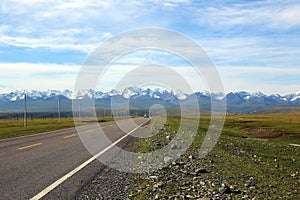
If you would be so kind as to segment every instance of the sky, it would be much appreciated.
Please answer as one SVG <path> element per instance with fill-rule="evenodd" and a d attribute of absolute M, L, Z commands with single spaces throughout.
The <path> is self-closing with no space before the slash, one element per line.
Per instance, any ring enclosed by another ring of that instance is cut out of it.
<path fill-rule="evenodd" d="M 126 1 L 116 0 L 87 0 L 83 1 L 71 0 L 28 0 L 24 1 L 8 0 L 0 0 L 0 93 L 21 89 L 34 90 L 57 89 L 73 89 L 80 69 L 91 53 L 102 43 L 124 32 L 139 28 L 152 27 L 162 28 L 175 31 L 185 35 L 199 44 L 210 58 L 216 67 L 223 82 L 225 92 L 245 91 L 254 92 L 259 91 L 269 94 L 287 94 L 300 91 L 300 0 L 294 0 L 213 0 L 209 1 L 203 0 L 130 0 Z M 206 90 L 205 86 L 185 70 L 185 62 L 177 62 L 172 55 L 157 54 L 156 52 L 135 52 L 119 59 L 110 69 L 101 83 L 101 90 L 109 90 L 114 88 L 125 72 L 132 70 L 132 65 L 142 65 L 155 62 L 171 66 L 176 66 L 182 76 L 189 81 L 195 91 Z M 164 78 L 165 74 L 158 74 L 156 76 Z"/>

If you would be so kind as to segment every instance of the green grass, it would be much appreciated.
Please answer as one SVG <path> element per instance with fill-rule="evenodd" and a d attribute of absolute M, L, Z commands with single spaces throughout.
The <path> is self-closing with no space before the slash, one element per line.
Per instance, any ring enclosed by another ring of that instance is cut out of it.
<path fill-rule="evenodd" d="M 218 194 L 220 199 L 242 199 L 246 195 L 248 199 L 300 199 L 300 178 L 299 174 L 300 160 L 300 147 L 289 146 L 288 143 L 296 143 L 300 144 L 299 138 L 300 134 L 300 113 L 290 113 L 286 114 L 250 115 L 235 115 L 227 116 L 223 132 L 217 144 L 207 157 L 200 160 L 198 154 L 208 127 L 210 121 L 208 117 L 201 117 L 198 133 L 192 145 L 183 156 L 178 159 L 176 163 L 184 162 L 184 165 L 170 165 L 158 171 L 147 174 L 135 174 L 129 191 L 131 199 L 154 199 L 157 194 L 159 198 L 165 198 L 178 199 L 185 199 L 187 194 L 196 197 L 206 197 L 211 198 L 213 194 Z M 176 131 L 180 121 L 180 117 L 168 117 L 165 127 L 154 136 L 141 141 L 139 145 L 141 152 L 146 152 L 153 151 L 160 148 L 168 143 L 165 139 L 167 134 L 173 136 L 173 132 Z M 239 189 L 243 194 L 219 194 L 220 181 L 228 185 Z M 189 173 L 200 167 L 211 167 L 210 173 L 201 175 L 195 179 L 195 174 Z M 250 177 L 253 177 L 257 187 L 250 189 L 244 185 Z M 268 141 L 249 140 L 248 137 L 268 138 Z M 153 189 L 157 183 L 163 183 L 160 189 Z M 154 181 L 148 178 L 154 175 L 159 178 Z M 274 135 L 285 133 L 282 137 L 274 138 Z M 192 161 L 188 158 L 191 154 L 196 158 Z M 199 184 L 201 181 L 208 185 L 204 187 Z M 257 131 L 262 129 L 267 131 Z M 209 186 L 212 182 L 214 186 Z"/>
<path fill-rule="evenodd" d="M 237 115 L 227 116 L 224 131 L 229 134 L 233 134 L 237 136 L 245 137 L 249 137 L 269 139 L 270 141 L 274 141 L 286 143 L 300 143 L 300 113 L 285 113 L 283 114 L 272 114 L 250 115 Z"/>
<path fill-rule="evenodd" d="M 44 119 L 28 119 L 27 123 L 27 127 L 24 127 L 24 120 L 4 119 L 0 120 L 0 139 L 4 138 L 15 137 L 26 135 L 34 134 L 43 132 L 50 131 L 67 128 L 74 127 L 74 122 L 73 118 L 63 118 L 61 119 L 61 123 L 58 123 L 58 119 L 54 118 L 48 118 Z M 100 122 L 111 121 L 115 119 L 108 117 L 107 117 L 105 118 L 99 118 L 98 121 Z M 90 122 L 86 121 L 81 124 L 86 124 Z"/>
<path fill-rule="evenodd" d="M 186 195 L 197 196 L 199 191 L 203 193 L 201 197 L 211 197 L 210 194 L 218 194 L 220 186 L 219 179 L 228 185 L 233 186 L 244 192 L 250 199 L 254 198 L 259 199 L 300 199 L 300 178 L 299 174 L 300 160 L 300 148 L 287 145 L 290 143 L 295 143 L 300 144 L 300 113 L 287 113 L 281 114 L 239 115 L 231 115 L 227 116 L 224 128 L 217 144 L 207 157 L 203 159 L 198 159 L 198 154 L 207 130 L 210 120 L 209 116 L 203 116 L 200 121 L 197 135 L 193 143 L 184 155 L 177 160 L 176 163 L 183 162 L 183 165 L 170 165 L 157 172 L 150 174 L 136 174 L 129 189 L 129 193 L 133 199 L 153 199 L 157 194 L 160 198 L 179 195 L 183 196 Z M 0 138 L 5 138 L 25 135 L 66 128 L 74 126 L 73 118 L 62 118 L 60 124 L 57 123 L 57 119 L 51 119 L 38 119 L 28 120 L 28 126 L 24 128 L 22 119 L 17 121 L 12 119 L 0 120 Z M 168 134 L 172 139 L 179 127 L 180 117 L 168 117 L 163 127 L 159 129 L 157 134 L 152 137 L 136 142 L 138 152 L 145 152 L 154 151 L 161 148 L 169 143 L 169 140 L 165 138 Z M 195 179 L 195 175 L 190 173 L 200 167 L 212 167 L 210 173 L 201 175 Z M 220 194 L 221 199 L 229 198 L 234 199 L 242 199 L 242 194 Z M 244 184 L 251 177 L 253 177 L 257 187 L 253 189 L 246 188 Z M 214 186 L 202 187 L 200 181 L 210 184 L 214 182 Z M 99 122 L 114 120 L 113 118 L 98 118 Z M 268 140 L 266 141 L 250 140 L 246 138 L 263 138 Z M 154 181 L 147 178 L 150 175 L 155 175 L 159 178 Z M 195 157 L 192 161 L 188 158 L 191 154 Z M 190 120 L 197 120 L 198 117 L 190 117 Z M 89 123 L 87 120 L 82 123 Z M 157 188 L 158 184 L 163 184 Z"/>

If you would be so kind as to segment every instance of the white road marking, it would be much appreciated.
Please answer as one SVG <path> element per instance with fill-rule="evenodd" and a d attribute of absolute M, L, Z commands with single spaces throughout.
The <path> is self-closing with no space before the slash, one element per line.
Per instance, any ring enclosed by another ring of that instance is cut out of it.
<path fill-rule="evenodd" d="M 295 146 L 300 147 L 300 144 L 288 144 L 291 146 Z"/>
<path fill-rule="evenodd" d="M 135 128 L 119 139 L 107 147 L 91 158 L 86 161 L 76 168 L 65 175 L 59 179 L 43 190 L 35 196 L 30 199 L 33 200 L 38 200 L 45 196 L 47 194 L 65 181 L 92 162 L 115 145 L 128 136 L 146 123 L 146 122 L 141 124 Z"/>

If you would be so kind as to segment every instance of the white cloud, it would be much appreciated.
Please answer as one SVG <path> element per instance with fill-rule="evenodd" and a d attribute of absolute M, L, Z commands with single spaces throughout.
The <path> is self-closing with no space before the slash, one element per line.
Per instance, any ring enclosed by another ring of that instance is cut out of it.
<path fill-rule="evenodd" d="M 0 40 L 0 45 L 23 46 L 21 47 L 37 48 L 41 47 L 80 50 L 84 52 L 88 51 L 92 45 L 97 44 L 110 37 L 114 34 L 139 27 L 156 26 L 167 27 L 167 24 L 174 23 L 172 19 L 163 18 L 157 13 L 165 3 L 171 5 L 176 5 L 189 4 L 186 0 L 153 1 L 146 0 L 140 1 L 133 0 L 124 2 L 120 0 L 110 1 L 112 0 L 92 0 L 80 1 L 74 0 L 56 1 L 52 0 L 48 1 L 42 1 L 30 0 L 26 1 L 6 0 L 0 1 L 0 33 L 3 32 L 2 36 Z"/>
<path fill-rule="evenodd" d="M 254 74 L 258 75 L 255 78 L 259 76 L 263 77 L 264 76 L 275 76 L 280 75 L 289 77 L 290 76 L 299 76 L 300 78 L 300 67 L 291 67 L 279 68 L 267 66 L 219 66 L 218 69 L 221 73 L 229 78 L 236 77 L 240 77 L 246 75 Z M 249 76 L 249 78 L 253 78 L 252 76 Z"/>
<path fill-rule="evenodd" d="M 89 0 L 80 2 L 75 0 L 61 1 L 17 1 L 5 0 L 0 3 L 1 7 L 0 17 L 3 19 L 0 23 L 0 32 L 4 33 L 0 39 L 0 44 L 33 48 L 45 47 L 49 48 L 70 49 L 79 50 L 87 53 L 97 44 L 110 37 L 115 33 L 139 27 L 152 26 L 158 26 L 167 27 L 171 24 L 176 24 L 176 19 L 159 16 L 171 12 L 179 13 L 178 9 L 188 11 L 191 22 L 196 17 L 201 24 L 210 25 L 215 28 L 229 27 L 239 25 L 259 25 L 257 30 L 266 28 L 287 29 L 299 27 L 300 23 L 300 3 L 296 1 L 290 1 L 283 3 L 280 1 L 263 1 L 259 2 L 229 5 L 225 3 L 208 7 L 196 5 L 196 2 L 186 0 L 150 1 L 146 0 L 142 1 L 127 1 L 125 4 L 118 0 L 114 1 L 105 0 L 103 1 Z M 175 7 L 174 10 L 166 12 L 162 10 L 162 7 Z"/>
<path fill-rule="evenodd" d="M 68 37 L 60 37 L 54 38 L 56 37 L 42 38 L 36 38 L 20 37 L 4 36 L 0 36 L 0 43 L 17 47 L 36 48 L 40 48 L 44 47 L 52 49 L 75 50 L 76 50 L 88 53 L 89 52 L 96 47 L 97 44 L 77 44 L 74 40 L 74 38 Z"/>
<path fill-rule="evenodd" d="M 9 30 L 10 28 L 10 26 L 8 25 L 0 25 L 0 33 L 2 33 L 2 34 Z"/>
<path fill-rule="evenodd" d="M 186 90 L 186 87 L 181 83 L 175 80 L 185 80 L 194 91 L 205 90 L 205 84 L 201 78 L 194 69 L 188 66 L 163 68 L 159 67 L 150 67 L 148 66 L 144 67 L 125 65 L 120 65 L 116 64 L 109 67 L 104 71 L 104 68 L 100 66 L 93 67 L 90 69 L 98 71 L 92 71 L 91 74 L 87 73 L 87 76 L 91 76 L 90 80 L 98 80 L 101 76 L 101 81 L 98 89 L 102 91 L 108 91 L 116 87 L 120 82 L 125 81 L 126 85 L 122 85 L 122 87 L 131 86 L 136 86 L 136 83 L 145 83 L 145 81 L 150 79 L 154 83 L 156 82 L 161 83 L 168 82 L 168 88 Z M 35 89 L 39 90 L 52 89 L 73 89 L 78 76 L 81 66 L 65 65 L 61 65 L 45 63 L 34 64 L 30 63 L 17 63 L 13 64 L 9 63 L 0 63 L 0 70 L 3 72 L 0 76 L 1 82 L 0 89 L 0 93 L 7 92 L 16 89 Z M 101 71 L 105 72 L 99 77 L 94 77 Z M 176 71 L 178 74 L 174 75 L 172 71 Z"/>
<path fill-rule="evenodd" d="M 25 89 L 64 89 L 68 88 L 73 89 L 75 81 L 80 66 L 65 65 L 61 65 L 44 63 L 37 64 L 27 63 L 13 63 L 15 64 L 7 63 L 0 63 L 1 79 L 0 92 L 8 92 L 6 91 L 18 88 Z"/>
<path fill-rule="evenodd" d="M 114 88 L 123 89 L 127 87 L 134 86 L 140 87 L 147 84 L 147 87 L 155 87 L 158 85 L 163 85 L 167 88 L 173 89 L 178 89 L 189 93 L 197 91 L 208 90 L 205 85 L 205 81 L 201 75 L 199 75 L 195 69 L 190 66 L 173 67 L 169 66 L 164 67 L 155 65 L 140 66 L 120 65 L 115 64 L 111 66 L 107 69 L 103 75 L 99 84 L 98 90 L 104 91 L 108 91 Z"/>
<path fill-rule="evenodd" d="M 271 21 L 271 25 L 277 28 L 283 27 L 288 28 L 299 27 L 300 25 L 300 14 L 299 12 L 300 8 L 300 4 L 298 1 L 298 5 L 294 5 L 285 7 L 283 8 L 277 13 L 274 15 L 273 13 L 273 16 L 270 21 Z"/>
<path fill-rule="evenodd" d="M 198 91 L 207 90 L 205 79 L 192 68 L 189 66 L 181 66 L 162 69 L 158 67 L 143 67 L 138 70 L 138 66 L 120 65 L 111 65 L 104 73 L 98 86 L 98 90 L 108 91 L 116 87 L 121 82 L 123 83 L 122 87 L 131 86 L 140 86 L 136 83 L 143 83 L 150 87 L 151 84 L 158 85 L 167 83 L 167 87 L 173 89 L 180 89 L 183 91 L 189 91 L 180 80 L 185 80 L 193 91 Z M 223 66 L 217 68 L 223 81 L 225 92 L 246 90 L 252 92 L 261 91 L 268 94 L 274 93 L 285 94 L 300 91 L 300 67 L 281 68 L 257 66 Z M 49 89 L 73 89 L 81 66 L 64 65 L 60 65 L 44 63 L 37 64 L 23 63 L 12 64 L 6 63 L 1 63 L 0 68 L 3 73 L 0 76 L 1 80 L 0 93 L 7 92 L 18 88 L 23 89 L 36 89 L 40 90 Z M 172 75 L 171 70 L 176 71 L 179 76 Z M 104 70 L 100 67 L 96 67 L 95 70 Z M 148 79 L 153 80 L 150 84 Z M 294 79 L 292 82 L 290 79 Z"/>
<path fill-rule="evenodd" d="M 297 37 L 276 37 L 271 38 L 262 36 L 244 37 L 234 36 L 236 37 L 214 38 L 204 38 L 198 42 L 207 52 L 218 66 L 233 65 L 259 65 L 263 66 L 270 65 L 274 67 L 280 67 L 296 65 L 300 65 L 300 60 L 299 62 L 298 56 L 300 53 L 299 44 L 300 46 L 300 39 Z"/>
<path fill-rule="evenodd" d="M 40 63 L 36 64 L 30 63 L 0 63 L 0 67 L 2 72 L 7 73 L 7 72 L 11 73 L 16 72 L 28 74 L 31 73 L 49 73 L 54 72 L 61 73 L 59 72 L 73 73 L 77 72 L 79 68 L 79 66 L 73 65 L 63 65 L 47 63 Z"/>
<path fill-rule="evenodd" d="M 84 52 L 88 52 L 95 45 L 112 36 L 111 32 L 107 29 L 113 30 L 119 26 L 130 23 L 130 19 L 135 10 L 123 8 L 118 8 L 114 1 L 94 1 L 90 0 L 81 2 L 77 1 L 28 1 L 16 2 L 3 0 L 0 4 L 0 15 L 1 19 L 0 26 L 0 32 L 2 32 L 0 40 L 0 44 L 4 45 L 19 46 L 33 48 L 46 47 L 52 49 L 64 49 L 79 50 Z"/>
<path fill-rule="evenodd" d="M 201 8 L 197 10 L 198 16 L 198 21 L 202 24 L 208 24 L 211 26 L 223 28 L 228 27 L 240 25 L 260 25 L 261 30 L 267 27 L 277 29 L 291 29 L 289 28 L 299 27 L 300 23 L 300 16 L 299 12 L 300 8 L 300 1 L 280 1 L 276 0 L 274 1 L 263 1 L 247 2 L 239 4 L 223 5 L 222 4 L 207 8 Z"/>
<path fill-rule="evenodd" d="M 74 0 L 56 1 L 52 0 L 48 1 L 32 0 L 23 1 L 11 0 L 1 0 L 0 5 L 0 47 L 0 54 L 5 56 L 6 46 L 32 48 L 43 48 L 44 53 L 51 55 L 51 50 L 76 50 L 87 54 L 101 42 L 118 33 L 135 28 L 150 26 L 167 27 L 193 35 L 209 54 L 220 69 L 223 79 L 228 90 L 253 90 L 260 89 L 266 92 L 277 89 L 284 93 L 284 89 L 293 91 L 297 90 L 298 79 L 288 82 L 289 77 L 294 77 L 299 74 L 296 67 L 300 66 L 299 53 L 300 40 L 297 34 L 300 26 L 300 2 L 296 0 L 272 0 L 245 2 L 232 4 L 231 1 L 216 1 L 221 3 L 181 0 L 154 1 L 146 0 L 134 0 L 125 2 L 120 0 L 94 0 L 78 1 Z M 60 82 L 44 75 L 51 72 L 55 77 L 70 73 L 74 75 L 79 66 L 74 68 L 63 65 L 18 63 L 16 64 L 0 64 L 2 72 L 1 79 L 7 82 L 1 84 L 16 87 L 40 88 L 59 87 L 72 88 L 75 78 L 68 76 L 68 81 Z M 143 57 L 133 57 L 118 60 L 122 63 L 142 63 L 150 61 Z M 115 78 L 106 81 L 106 86 L 109 90 Z M 192 74 L 188 74 L 183 70 L 179 72 L 193 80 Z M 111 77 L 120 77 L 119 71 L 115 70 Z M 139 39 L 132 37 L 132 44 L 138 43 Z M 179 48 L 182 44 L 178 41 L 173 41 Z M 114 46 L 120 50 L 125 47 L 119 46 Z M 266 77 L 256 75 L 266 73 Z M 196 18 L 198 24 L 193 23 Z M 296 66 L 292 69 L 288 66 Z"/>
<path fill-rule="evenodd" d="M 279 93 L 280 94 L 286 94 L 295 92 L 300 90 L 300 79 L 297 77 L 300 77 L 300 67 L 295 66 L 293 67 L 284 67 L 280 68 L 267 66 L 218 66 L 218 70 L 223 80 L 224 87 L 226 92 L 246 90 L 252 92 L 260 91 L 269 94 Z"/>
<path fill-rule="evenodd" d="M 104 39 L 108 39 L 108 38 L 112 37 L 112 34 L 109 32 L 104 32 L 102 35 L 102 36 Z"/>

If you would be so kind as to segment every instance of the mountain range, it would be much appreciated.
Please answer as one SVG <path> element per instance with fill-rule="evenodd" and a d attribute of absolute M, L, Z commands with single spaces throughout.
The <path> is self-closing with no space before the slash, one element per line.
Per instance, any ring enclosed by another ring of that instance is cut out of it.
<path fill-rule="evenodd" d="M 187 94 L 179 90 L 173 90 L 169 91 L 160 89 L 159 88 L 155 89 L 132 87 L 128 87 L 121 91 L 116 90 L 114 89 L 108 92 L 104 92 L 91 90 L 83 90 L 75 92 L 68 90 L 58 91 L 60 90 L 46 90 L 42 91 L 34 90 L 17 90 L 7 93 L 0 94 L 0 112 L 22 112 L 25 93 L 27 96 L 28 111 L 35 112 L 55 112 L 57 109 L 57 100 L 60 99 L 62 111 L 72 111 L 72 100 L 87 99 L 95 99 L 97 109 L 110 108 L 112 98 L 130 102 L 130 108 L 139 109 L 146 109 L 155 104 L 159 104 L 166 108 L 178 108 L 180 102 L 188 103 L 193 95 L 197 97 L 199 105 L 201 109 L 210 110 L 211 105 L 211 101 L 221 104 L 226 100 L 227 112 L 234 113 L 256 113 L 267 108 L 278 107 L 300 107 L 300 92 L 284 95 L 275 94 L 269 95 L 264 94 L 261 92 L 251 93 L 243 91 L 237 92 L 231 92 L 227 94 L 219 93 L 210 93 L 206 91 L 198 92 L 191 94 Z"/>

